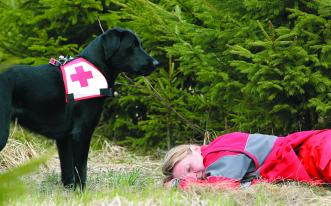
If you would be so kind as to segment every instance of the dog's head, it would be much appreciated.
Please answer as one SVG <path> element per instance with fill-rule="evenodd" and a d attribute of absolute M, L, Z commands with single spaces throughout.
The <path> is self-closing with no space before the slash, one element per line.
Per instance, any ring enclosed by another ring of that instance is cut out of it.
<path fill-rule="evenodd" d="M 147 75 L 154 71 L 159 64 L 158 61 L 147 54 L 142 47 L 139 39 L 132 31 L 118 28 L 113 28 L 115 29 L 108 30 L 101 35 L 101 41 L 105 56 L 107 64 L 111 64 L 109 66 L 117 71 L 140 75 Z"/>

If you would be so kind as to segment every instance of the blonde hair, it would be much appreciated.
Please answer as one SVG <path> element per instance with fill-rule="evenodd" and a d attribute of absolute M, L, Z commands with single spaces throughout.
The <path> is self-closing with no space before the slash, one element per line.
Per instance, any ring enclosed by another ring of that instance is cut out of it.
<path fill-rule="evenodd" d="M 186 144 L 182 145 L 179 145 L 169 150 L 166 154 L 164 158 L 162 169 L 163 174 L 167 177 L 164 178 L 164 184 L 172 179 L 173 179 L 173 169 L 177 163 L 181 161 L 183 159 L 188 155 L 192 153 L 192 149 L 190 148 L 194 145 L 190 144 Z"/>

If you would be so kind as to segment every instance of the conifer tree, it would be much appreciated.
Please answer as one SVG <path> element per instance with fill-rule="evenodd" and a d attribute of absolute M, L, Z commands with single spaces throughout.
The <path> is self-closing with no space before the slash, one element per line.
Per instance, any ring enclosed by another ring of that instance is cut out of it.
<path fill-rule="evenodd" d="M 243 131 L 273 133 L 281 135 L 290 132 L 306 129 L 322 128 L 328 126 L 319 124 L 330 116 L 330 86 L 330 73 L 325 69 L 329 67 L 329 57 L 328 44 L 329 16 L 318 15 L 323 3 L 308 3 L 304 1 L 220 1 L 185 1 L 175 0 L 159 1 L 155 3 L 145 0 L 135 0 L 133 1 L 113 1 L 120 6 L 120 10 L 111 12 L 103 16 L 103 20 L 112 25 L 119 25 L 132 28 L 143 38 L 144 45 L 152 49 L 151 53 L 163 60 L 164 65 L 168 66 L 166 59 L 170 56 L 174 59 L 175 67 L 184 84 L 176 86 L 183 95 L 189 94 L 189 96 L 173 106 L 176 110 L 183 111 L 182 115 L 203 129 L 221 132 L 239 130 Z M 311 26 L 307 27 L 310 34 L 315 34 L 314 41 L 308 40 L 307 31 L 302 32 L 306 24 L 303 16 L 309 15 Z M 184 141 L 192 137 L 202 139 L 202 132 L 192 129 L 191 133 L 184 137 Z M 323 51 L 322 60 L 325 64 L 324 69 L 314 63 L 319 60 L 318 48 Z M 154 112 L 146 114 L 144 124 L 155 121 Z M 157 137 L 164 140 L 167 135 L 165 130 L 160 129 Z M 163 78 L 164 73 L 160 72 L 152 75 L 150 79 Z M 181 104 L 185 107 L 192 106 L 189 113 L 182 109 Z M 144 103 L 148 109 L 152 101 L 158 101 L 151 98 L 148 104 Z M 309 28 L 320 28 L 318 31 L 309 31 Z M 171 121 L 177 122 L 175 114 Z M 323 38 L 328 41 L 315 41 Z M 161 107 L 160 102 L 153 103 Z M 175 136 L 176 141 L 181 139 Z M 158 126 L 163 125 L 158 121 Z"/>

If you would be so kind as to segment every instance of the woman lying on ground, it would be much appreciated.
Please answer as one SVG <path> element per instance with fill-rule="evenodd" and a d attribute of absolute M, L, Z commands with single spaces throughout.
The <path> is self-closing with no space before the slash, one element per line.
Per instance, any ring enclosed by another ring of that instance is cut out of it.
<path fill-rule="evenodd" d="M 208 145 L 180 145 L 173 148 L 166 154 L 162 170 L 165 177 L 165 186 L 178 187 L 182 189 L 192 185 L 199 186 L 209 186 L 217 188 L 236 188 L 245 187 L 260 182 L 278 182 L 286 180 L 298 181 L 316 185 L 331 185 L 331 129 L 319 130 L 299 132 L 291 134 L 285 137 L 278 137 L 270 135 L 254 134 L 243 133 L 237 132 L 223 135 L 217 138 Z"/>

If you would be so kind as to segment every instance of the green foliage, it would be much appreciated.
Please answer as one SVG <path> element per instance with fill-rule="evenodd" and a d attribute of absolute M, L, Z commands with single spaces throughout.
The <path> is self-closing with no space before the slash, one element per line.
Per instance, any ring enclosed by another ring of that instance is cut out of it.
<path fill-rule="evenodd" d="M 36 159 L 30 160 L 29 162 L 5 172 L 1 173 L 0 176 L 0 205 L 5 205 L 5 203 L 9 200 L 13 198 L 18 198 L 16 197 L 20 195 L 25 191 L 26 187 L 23 182 L 22 183 L 21 177 L 28 174 L 35 170 L 50 157 L 50 154 L 42 156 Z"/>
<path fill-rule="evenodd" d="M 147 52 L 158 59 L 164 66 L 147 77 L 137 77 L 132 81 L 127 79 L 124 75 L 120 76 L 114 89 L 120 94 L 116 97 L 108 99 L 100 126 L 96 132 L 120 143 L 142 149 L 161 148 L 168 148 L 175 144 L 202 141 L 205 130 L 214 131 L 218 134 L 230 131 L 264 132 L 282 135 L 295 131 L 330 127 L 331 117 L 330 71 L 331 57 L 331 6 L 329 0 L 284 0 L 249 0 L 245 1 L 235 0 L 100 0 L 83 0 L 53 2 L 48 0 L 22 0 L 18 1 L 0 1 L 0 24 L 7 25 L 0 33 L 0 62 L 7 66 L 9 61 L 33 64 L 46 63 L 49 57 L 61 54 L 74 55 L 99 33 L 100 29 L 96 20 L 99 15 L 104 28 L 118 26 L 133 29 L 140 37 Z"/>
<path fill-rule="evenodd" d="M 63 54 L 68 55 L 75 55 L 83 45 L 84 46 L 89 40 L 93 39 L 93 35 L 97 34 L 100 30 L 95 22 L 98 15 L 102 10 L 101 2 L 94 0 L 87 0 L 83 1 L 77 0 L 73 1 L 69 0 L 63 1 L 37 0 L 15 0 L 11 1 L 1 1 L 0 8 L 1 17 L 0 22 L 4 26 L 0 31 L 0 47 L 8 53 L 21 59 L 18 63 L 41 64 L 47 62 L 51 56 Z"/>
<path fill-rule="evenodd" d="M 249 50 L 237 45 L 230 47 L 230 52 L 240 57 L 242 60 L 234 60 L 230 61 L 232 66 L 247 77 L 247 84 L 241 89 L 244 95 L 249 101 L 245 100 L 241 103 L 252 110 L 244 110 L 244 115 L 248 118 L 243 120 L 241 116 L 238 122 L 244 122 L 243 128 L 259 130 L 262 125 L 271 127 L 272 131 L 282 132 L 284 133 L 289 131 L 315 128 L 319 119 L 327 118 L 330 114 L 330 70 L 330 51 L 325 51 L 330 45 L 330 36 L 325 36 L 325 34 L 330 32 L 329 28 L 330 21 L 314 14 L 310 14 L 296 9 L 288 9 L 289 13 L 289 17 L 294 24 L 293 28 L 287 28 L 283 27 L 275 28 L 269 21 L 269 27 L 267 31 L 258 21 L 257 23 L 263 35 L 263 40 L 253 40 L 246 43 Z"/>
<path fill-rule="evenodd" d="M 150 145 L 156 137 L 159 145 L 163 147 L 189 140 L 192 137 L 202 140 L 203 130 L 228 131 L 239 130 L 251 132 L 275 133 L 280 135 L 295 131 L 321 128 L 331 126 L 328 122 L 331 113 L 330 106 L 330 19 L 328 13 L 327 1 L 310 2 L 302 1 L 265 1 L 259 0 L 243 1 L 190 1 L 170 0 L 160 1 L 156 4 L 146 0 L 136 0 L 132 1 L 113 1 L 121 7 L 102 17 L 110 26 L 117 25 L 132 28 L 142 37 L 144 44 L 153 49 L 151 53 L 161 59 L 165 68 L 170 68 L 173 63 L 177 84 L 170 84 L 165 81 L 172 82 L 164 68 L 149 78 L 154 86 L 163 99 L 163 103 L 157 98 L 153 98 L 153 92 L 148 96 L 148 100 L 143 100 L 148 92 L 134 91 L 146 109 L 146 116 L 135 124 L 129 126 L 143 132 L 133 138 L 126 139 L 126 143 L 132 142 L 136 146 Z M 164 106 L 164 102 L 181 114 L 178 115 Z M 181 117 L 196 125 L 199 129 L 184 121 Z M 115 121 L 120 121 L 122 115 L 118 115 Z M 169 139 L 169 124 L 171 137 Z"/>

